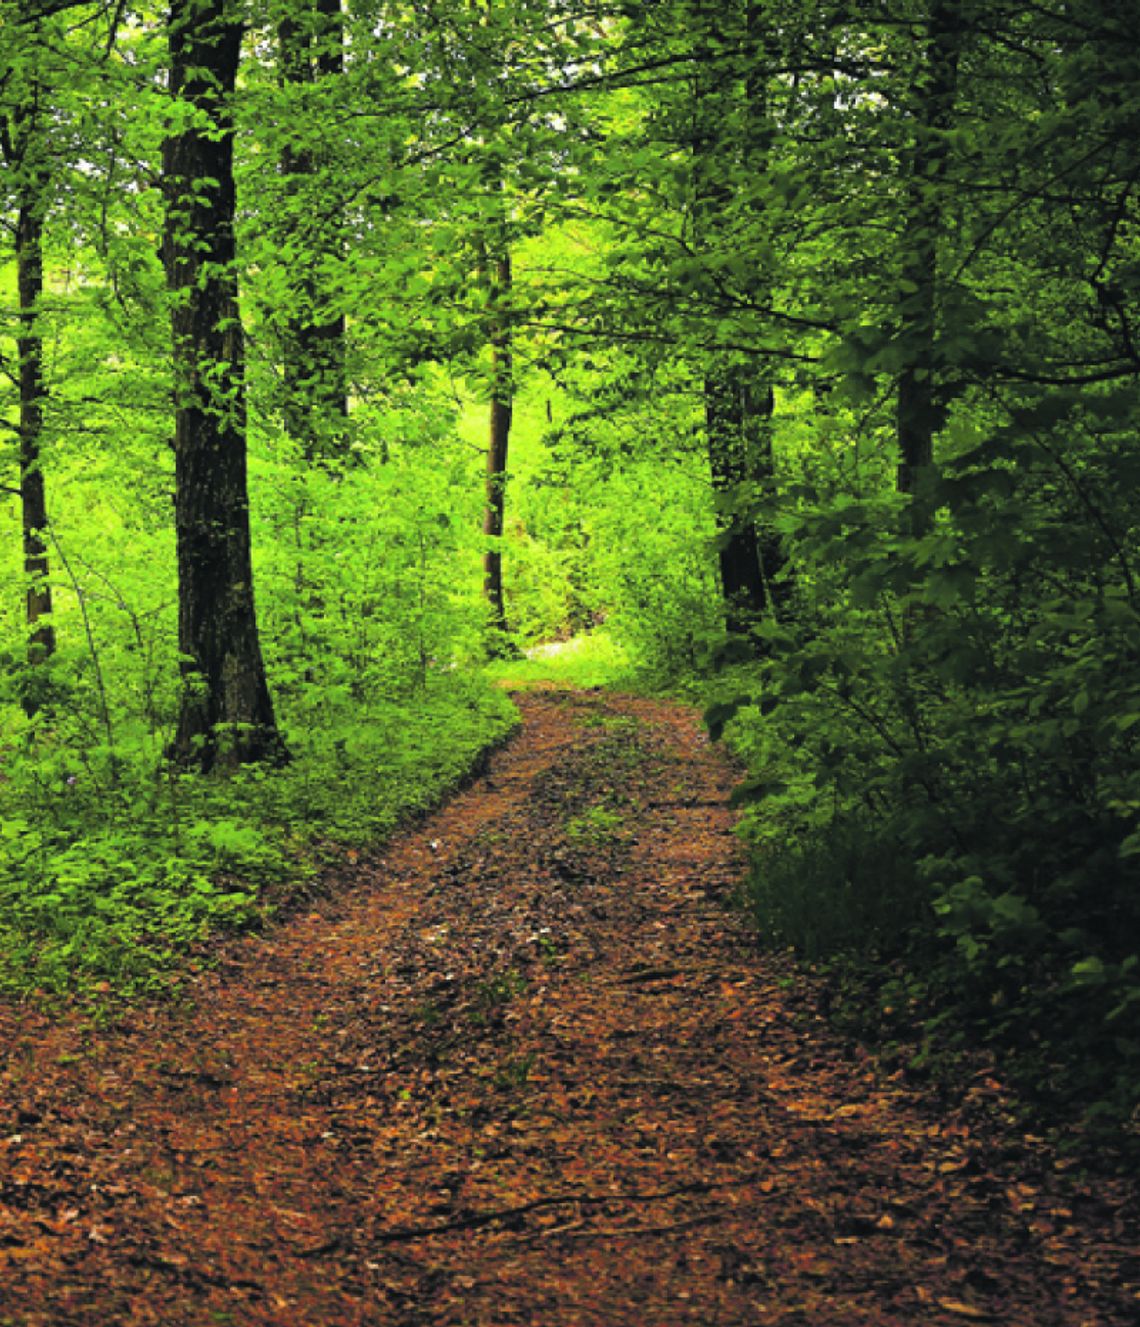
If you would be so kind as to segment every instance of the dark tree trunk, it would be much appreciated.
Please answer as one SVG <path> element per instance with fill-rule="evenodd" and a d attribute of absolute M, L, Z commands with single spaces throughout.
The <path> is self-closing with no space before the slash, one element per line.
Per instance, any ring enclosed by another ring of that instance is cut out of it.
<path fill-rule="evenodd" d="M 706 437 L 712 483 L 717 500 L 718 556 L 727 631 L 744 636 L 764 617 L 773 615 L 788 589 L 780 576 L 787 559 L 780 539 L 771 526 L 757 519 L 756 510 L 773 495 L 775 482 L 773 435 L 774 390 L 766 366 L 724 356 L 707 369 L 704 382 Z M 722 213 L 730 201 L 729 168 L 742 162 L 750 172 L 761 173 L 766 164 L 762 140 L 767 128 L 767 92 L 761 57 L 766 40 L 761 7 L 747 0 L 734 16 L 751 58 L 743 83 L 709 84 L 710 73 L 700 76 L 696 100 L 695 148 L 697 160 L 696 239 L 711 244 L 724 244 Z M 701 22 L 709 26 L 704 39 L 718 41 L 725 16 L 723 6 L 700 10 Z M 738 141 L 724 140 L 724 125 L 735 119 L 745 126 Z M 764 292 L 754 288 L 749 295 L 759 302 Z"/>
<path fill-rule="evenodd" d="M 505 608 L 500 541 L 504 527 L 509 441 L 513 409 L 513 352 L 509 320 L 498 315 L 493 321 L 490 338 L 492 362 L 492 391 L 486 471 L 486 502 L 482 532 L 494 543 L 489 543 L 484 554 L 484 592 L 491 611 L 491 624 L 500 648 L 505 648 L 508 624 Z M 501 254 L 494 262 L 491 275 L 493 304 L 498 304 L 510 294 L 512 279 L 510 254 Z"/>
<path fill-rule="evenodd" d="M 41 469 L 45 395 L 43 338 L 39 326 L 43 286 L 43 231 L 50 178 L 38 129 L 40 87 L 33 75 L 29 87 L 9 114 L 0 118 L 0 143 L 4 165 L 12 172 L 17 212 L 15 239 L 18 310 L 15 339 L 18 369 L 19 427 L 18 475 L 21 507 L 27 661 L 33 671 L 55 653 L 56 641 L 52 620 L 52 597 L 45 532 L 48 527 L 45 480 Z M 31 715 L 38 709 L 37 688 L 32 685 L 25 690 L 24 708 Z"/>
<path fill-rule="evenodd" d="M 19 321 L 16 341 L 19 366 L 20 428 L 19 475 L 25 581 L 25 612 L 28 635 L 28 660 L 34 667 L 53 655 L 57 643 L 51 621 L 52 599 L 47 551 L 44 534 L 48 526 L 45 485 L 41 462 L 44 396 L 43 345 L 37 322 L 43 287 L 43 218 L 40 180 L 33 174 L 31 181 L 25 183 L 17 219 L 16 248 L 19 309 Z M 25 707 L 36 708 L 30 695 Z"/>
<path fill-rule="evenodd" d="M 169 33 L 171 91 L 210 117 L 211 128 L 186 128 L 164 144 L 163 167 L 166 210 L 164 261 L 171 294 L 175 390 L 175 501 L 179 587 L 179 639 L 185 688 L 171 758 L 207 772 L 212 766 L 287 758 L 276 725 L 259 642 L 252 580 L 244 402 L 244 356 L 235 262 L 232 116 L 228 104 L 235 86 L 243 31 L 234 6 L 226 0 L 172 0 Z"/>
<path fill-rule="evenodd" d="M 959 39 L 953 5 L 945 0 L 934 0 L 930 14 L 930 33 L 917 83 L 914 145 L 910 156 L 903 228 L 900 294 L 900 341 L 904 354 L 898 386 L 896 419 L 899 457 L 897 488 L 912 496 L 911 527 L 918 534 L 929 526 L 932 513 L 924 494 L 924 478 L 934 462 L 933 440 L 941 421 L 935 358 L 938 294 L 938 238 L 942 223 L 940 192 L 946 169 L 945 132 L 951 127 L 956 89 Z"/>
<path fill-rule="evenodd" d="M 288 313 L 283 335 L 284 421 L 287 433 L 297 442 L 307 461 L 328 462 L 345 459 L 348 400 L 344 315 L 327 310 L 327 298 L 315 277 L 320 256 L 339 255 L 343 248 L 342 228 L 336 216 L 324 226 L 303 220 L 310 215 L 303 195 L 290 212 L 288 222 L 305 256 L 291 282 L 293 307 Z M 344 61 L 341 0 L 310 0 L 310 8 L 288 15 L 278 26 L 282 82 L 299 87 L 343 73 Z M 311 143 L 285 147 L 280 164 L 288 192 L 297 196 L 323 167 Z"/>
<path fill-rule="evenodd" d="M 771 490 L 773 482 L 772 428 L 773 390 L 752 364 L 723 363 L 707 373 L 704 388 L 707 445 L 713 485 L 717 498 L 718 554 L 727 629 L 732 634 L 746 634 L 761 618 L 775 611 L 778 590 L 784 587 L 775 579 L 784 562 L 784 552 L 774 531 L 758 526 L 753 512 L 755 502 Z"/>

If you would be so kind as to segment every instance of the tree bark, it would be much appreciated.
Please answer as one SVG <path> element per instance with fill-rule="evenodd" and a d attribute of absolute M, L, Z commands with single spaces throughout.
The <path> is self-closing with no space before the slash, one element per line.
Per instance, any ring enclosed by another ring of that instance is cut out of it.
<path fill-rule="evenodd" d="M 179 763 L 206 771 L 216 766 L 288 758 L 277 729 L 258 635 L 251 564 L 244 393 L 244 353 L 235 264 L 232 97 L 239 63 L 242 27 L 233 5 L 224 0 L 173 0 L 168 30 L 171 92 L 209 118 L 209 128 L 198 123 L 167 138 L 162 158 L 166 209 L 164 261 L 172 307 L 175 401 L 175 503 L 179 589 L 179 640 L 184 685 L 178 724 L 170 755 Z"/>
<path fill-rule="evenodd" d="M 51 657 L 56 648 L 49 560 L 45 538 L 48 522 L 45 482 L 42 467 L 45 386 L 43 339 L 39 324 L 43 291 L 43 232 L 50 178 L 38 129 L 40 86 L 34 75 L 24 95 L 17 97 L 15 108 L 0 120 L 0 143 L 4 164 L 13 173 L 16 208 L 15 249 L 18 306 L 15 338 L 19 411 L 18 477 L 21 514 L 27 661 L 33 671 Z M 34 685 L 25 690 L 24 707 L 29 716 L 37 711 L 39 703 Z"/>
<path fill-rule="evenodd" d="M 305 220 L 305 198 L 292 208 L 287 222 L 301 240 L 303 253 L 309 254 L 292 281 L 293 308 L 289 311 L 283 335 L 284 420 L 286 431 L 297 442 L 307 462 L 331 462 L 344 459 L 348 402 L 344 314 L 328 312 L 326 294 L 321 288 L 316 273 L 318 258 L 331 254 L 339 256 L 343 247 L 341 228 L 334 217 L 330 234 Z M 288 14 L 278 26 L 281 78 L 286 85 L 302 86 L 343 73 L 344 60 L 341 0 L 309 0 L 309 9 Z M 281 168 L 288 192 L 295 196 L 322 168 L 311 144 L 299 146 L 287 145 L 282 154 Z"/>
<path fill-rule="evenodd" d="M 718 554 L 726 628 L 731 635 L 746 635 L 764 617 L 773 615 L 787 588 L 779 576 L 787 559 L 780 539 L 771 527 L 757 521 L 755 508 L 774 491 L 773 416 L 775 391 L 764 367 L 724 356 L 706 371 L 704 385 L 706 440 L 713 488 L 717 498 Z M 765 153 L 759 143 L 767 122 L 767 91 L 759 56 L 765 44 L 761 7 L 747 0 L 736 15 L 749 51 L 754 53 L 742 85 L 709 85 L 709 73 L 699 74 L 695 111 L 695 151 L 698 155 L 696 212 L 699 242 L 727 243 L 721 215 L 729 200 L 725 173 L 731 164 L 741 162 L 757 174 L 765 168 Z M 720 6 L 698 6 L 698 17 L 706 27 L 705 40 L 718 41 L 725 14 Z M 722 129 L 743 101 L 743 140 L 725 143 Z"/>
<path fill-rule="evenodd" d="M 900 341 L 905 354 L 898 384 L 896 423 L 899 460 L 897 490 L 912 496 L 910 519 L 912 530 L 918 534 L 928 528 L 933 515 L 923 491 L 934 457 L 934 436 L 941 423 L 941 404 L 938 398 L 936 352 L 938 290 L 938 242 L 942 224 L 941 189 L 945 176 L 947 155 L 944 134 L 952 126 L 960 38 L 951 0 L 933 0 L 929 18 L 929 36 L 919 77 L 914 144 L 910 156 L 902 238 L 900 294 Z"/>
<path fill-rule="evenodd" d="M 491 625 L 500 649 L 505 647 L 508 628 L 503 587 L 501 541 L 504 527 L 509 441 L 513 410 L 513 349 L 509 321 L 499 313 L 493 319 L 490 337 L 492 365 L 492 390 L 486 470 L 486 501 L 482 533 L 490 540 L 484 552 L 484 591 L 491 613 Z M 510 254 L 503 252 L 495 260 L 491 271 L 492 305 L 501 305 L 504 298 L 509 298 L 512 282 Z"/>
<path fill-rule="evenodd" d="M 33 666 L 41 664 L 56 651 L 55 631 L 51 621 L 52 601 L 48 557 L 44 534 L 48 526 L 45 483 L 42 467 L 43 403 L 45 395 L 42 337 L 37 324 L 43 290 L 43 178 L 34 170 L 22 185 L 16 232 L 16 248 L 19 318 L 16 341 L 19 369 L 20 432 L 19 481 L 21 503 L 28 661 Z M 35 710 L 35 701 L 29 696 L 24 708 Z"/>
<path fill-rule="evenodd" d="M 756 499 L 771 489 L 773 478 L 772 428 L 773 388 L 752 365 L 726 362 L 711 368 L 705 377 L 704 392 L 707 446 L 713 487 L 717 496 L 718 558 L 724 601 L 726 626 L 729 633 L 744 635 L 775 608 L 776 575 L 784 563 L 784 554 L 776 532 L 759 527 L 751 510 Z"/>

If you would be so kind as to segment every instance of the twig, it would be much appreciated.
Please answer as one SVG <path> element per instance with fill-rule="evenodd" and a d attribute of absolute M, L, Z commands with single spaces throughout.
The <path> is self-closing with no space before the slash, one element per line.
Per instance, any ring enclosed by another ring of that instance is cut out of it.
<path fill-rule="evenodd" d="M 705 799 L 703 800 L 661 800 L 649 801 L 645 803 L 646 808 L 652 809 L 695 808 L 704 808 L 723 809 L 727 803 L 722 799 Z"/>
<path fill-rule="evenodd" d="M 119 783 L 119 761 L 116 752 L 115 734 L 106 684 L 101 662 L 87 605 L 87 596 L 75 573 L 70 560 L 61 543 L 55 527 L 49 524 L 47 530 L 56 554 L 69 580 L 76 596 L 93 669 L 100 706 L 100 713 L 107 742 L 111 785 L 117 787 Z"/>
<path fill-rule="evenodd" d="M 644 969 L 621 975 L 614 980 L 613 985 L 632 985 L 663 980 L 670 980 L 682 975 L 682 969 L 674 967 L 661 967 Z"/>
<path fill-rule="evenodd" d="M 650 1236 L 667 1234 L 721 1221 L 730 1215 L 722 1210 L 678 1222 L 655 1226 L 607 1228 L 589 1227 L 584 1220 L 535 1232 L 531 1239 L 559 1237 L 576 1238 L 618 1238 L 628 1236 Z"/>
<path fill-rule="evenodd" d="M 719 967 L 701 966 L 686 967 L 676 966 L 662 966 L 637 969 L 617 976 L 608 984 L 612 986 L 630 985 L 674 978 L 681 976 L 698 977 L 713 975 L 720 971 Z"/>
<path fill-rule="evenodd" d="M 577 1204 L 590 1205 L 602 1205 L 610 1203 L 646 1203 L 692 1194 L 702 1194 L 725 1188 L 744 1187 L 756 1180 L 755 1174 L 737 1181 L 696 1183 L 666 1190 L 637 1193 L 593 1194 L 566 1194 L 536 1199 L 519 1205 L 482 1212 L 471 1213 L 437 1225 L 405 1227 L 379 1232 L 372 1238 L 379 1243 L 394 1243 L 430 1237 L 455 1231 L 478 1228 L 550 1208 Z"/>

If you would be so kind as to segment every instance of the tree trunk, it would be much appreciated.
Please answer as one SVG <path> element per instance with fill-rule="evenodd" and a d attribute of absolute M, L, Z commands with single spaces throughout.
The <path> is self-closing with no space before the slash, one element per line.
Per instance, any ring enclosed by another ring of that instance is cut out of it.
<path fill-rule="evenodd" d="M 486 502 L 482 532 L 490 541 L 484 553 L 484 593 L 491 611 L 491 623 L 498 649 L 505 648 L 508 626 L 504 598 L 500 541 L 503 536 L 509 441 L 513 409 L 513 352 L 509 320 L 498 315 L 493 322 L 490 336 L 492 363 L 492 391 L 486 471 Z M 495 260 L 491 276 L 493 305 L 509 297 L 512 281 L 511 258 L 504 252 Z"/>
<path fill-rule="evenodd" d="M 43 288 L 43 230 L 50 177 L 38 131 L 40 86 L 34 74 L 23 96 L 18 95 L 13 110 L 0 120 L 0 144 L 4 163 L 13 176 L 16 207 L 15 250 L 18 308 L 15 338 L 19 408 L 18 476 L 21 511 L 27 660 L 32 673 L 55 653 L 56 639 L 51 619 L 53 606 L 45 532 L 48 527 L 45 482 L 42 470 L 42 450 L 45 396 L 43 339 L 39 326 Z M 23 705 L 29 716 L 38 710 L 37 687 L 26 688 Z"/>
<path fill-rule="evenodd" d="M 902 239 L 900 294 L 900 341 L 905 355 L 898 385 L 896 420 L 899 458 L 897 489 L 912 496 L 911 529 L 918 534 L 928 528 L 933 514 L 924 493 L 924 480 L 933 463 L 933 438 L 941 423 L 941 404 L 938 397 L 935 356 L 938 294 L 938 240 L 942 222 L 940 193 L 946 170 L 945 132 L 951 127 L 956 89 L 959 40 L 953 5 L 946 0 L 934 0 L 930 14 L 930 33 L 917 83 L 915 141 L 910 157 Z"/>
<path fill-rule="evenodd" d="M 252 580 L 244 401 L 244 355 L 235 263 L 232 97 L 239 63 L 242 28 L 233 5 L 225 0 L 172 0 L 169 33 L 171 92 L 210 118 L 210 128 L 198 124 L 171 136 L 164 145 L 163 168 L 166 211 L 164 262 L 171 295 L 175 393 L 175 504 L 179 590 L 179 640 L 184 684 L 178 727 L 170 754 L 177 762 L 206 771 L 215 766 L 288 758 L 275 721 L 259 641 Z"/>
<path fill-rule="evenodd" d="M 316 276 L 318 258 L 331 254 L 339 256 L 343 248 L 342 228 L 334 216 L 329 229 L 302 219 L 310 216 L 304 196 L 291 209 L 287 223 L 301 241 L 301 250 L 306 256 L 292 282 L 292 301 L 283 335 L 284 420 L 286 431 L 298 444 L 307 462 L 344 460 L 348 398 L 345 345 L 346 325 L 343 314 L 330 312 Z M 310 0 L 309 13 L 289 14 L 279 25 L 280 66 L 283 83 L 300 87 L 344 72 L 341 0 Z M 288 192 L 296 196 L 323 167 L 311 145 L 285 146 L 281 166 Z"/>
<path fill-rule="evenodd" d="M 19 469 L 25 585 L 25 616 L 28 633 L 28 662 L 35 667 L 52 656 L 57 645 L 51 620 L 52 604 L 48 559 L 44 533 L 48 526 L 45 485 L 41 462 L 44 387 L 43 368 L 43 342 L 37 324 L 43 288 L 43 220 L 41 179 L 34 174 L 24 182 L 17 220 L 16 243 L 19 319 L 16 341 L 19 369 L 20 430 Z M 35 704 L 30 694 L 25 707 L 34 712 Z"/>
<path fill-rule="evenodd" d="M 726 627 L 730 634 L 745 635 L 764 617 L 773 615 L 787 588 L 779 577 L 787 559 L 781 541 L 773 528 L 757 521 L 756 507 L 774 491 L 773 421 L 774 391 L 767 369 L 760 364 L 740 361 L 725 354 L 706 371 L 704 382 L 706 437 L 712 483 L 717 498 L 718 554 Z M 722 212 L 729 201 L 728 166 L 742 162 L 750 172 L 760 173 L 767 163 L 760 143 L 768 122 L 766 79 L 759 57 L 766 42 L 761 7 L 747 0 L 736 15 L 749 52 L 755 52 L 742 86 L 710 82 L 717 62 L 707 59 L 696 91 L 695 148 L 697 155 L 696 239 L 712 245 L 729 242 L 723 231 Z M 721 6 L 698 9 L 707 41 L 719 41 L 725 16 Z M 746 128 L 741 141 L 725 143 L 722 127 L 738 117 Z M 736 114 L 743 101 L 743 118 Z M 751 290 L 754 300 L 763 292 Z"/>
<path fill-rule="evenodd" d="M 752 365 L 727 362 L 713 367 L 706 375 L 704 389 L 707 446 L 713 486 L 717 496 L 718 556 L 728 632 L 742 635 L 776 607 L 778 583 L 774 580 L 785 559 L 776 532 L 758 527 L 752 508 L 757 498 L 771 490 L 773 478 L 772 430 L 773 388 Z"/>

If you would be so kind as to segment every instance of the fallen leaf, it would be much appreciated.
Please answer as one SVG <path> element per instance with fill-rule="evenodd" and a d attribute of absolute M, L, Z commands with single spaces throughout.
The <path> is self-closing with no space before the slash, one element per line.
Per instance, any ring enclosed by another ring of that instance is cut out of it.
<path fill-rule="evenodd" d="M 989 1320 L 994 1316 L 987 1311 L 958 1300 L 943 1298 L 938 1298 L 937 1303 L 943 1310 L 958 1316 L 976 1320 Z"/>

